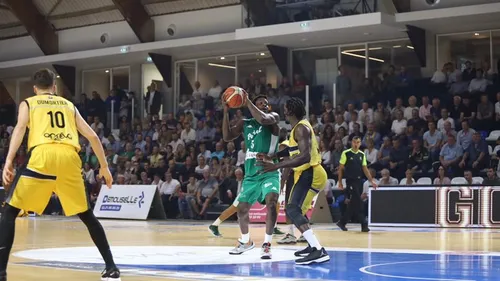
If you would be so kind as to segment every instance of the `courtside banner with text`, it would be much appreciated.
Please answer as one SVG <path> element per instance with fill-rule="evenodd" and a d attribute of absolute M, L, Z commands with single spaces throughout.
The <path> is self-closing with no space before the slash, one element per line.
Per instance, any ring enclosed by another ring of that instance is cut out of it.
<path fill-rule="evenodd" d="M 415 185 L 406 187 L 399 186 L 395 187 L 380 187 L 376 190 L 370 190 L 369 201 L 369 225 L 374 226 L 441 227 L 460 227 L 464 228 L 471 227 L 500 227 L 500 186 L 450 186 L 440 187 Z"/>
<path fill-rule="evenodd" d="M 109 218 L 130 219 L 145 220 L 147 219 L 156 189 L 156 186 L 152 185 L 113 185 L 111 190 L 104 186 L 102 187 L 94 208 L 94 213 L 97 218 Z"/>

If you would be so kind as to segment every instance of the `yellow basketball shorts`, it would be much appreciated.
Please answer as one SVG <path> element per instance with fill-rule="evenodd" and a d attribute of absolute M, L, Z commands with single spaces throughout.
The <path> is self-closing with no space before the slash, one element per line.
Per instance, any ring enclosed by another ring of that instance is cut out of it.
<path fill-rule="evenodd" d="M 317 194 L 325 188 L 328 179 L 327 174 L 325 170 L 321 165 L 318 165 L 301 171 L 294 171 L 294 184 L 289 195 L 287 204 L 295 204 L 301 206 L 302 214 L 306 214 L 311 207 L 312 201 Z"/>
<path fill-rule="evenodd" d="M 6 201 L 11 206 L 24 210 L 42 214 L 46 207 L 51 197 L 53 192 L 58 196 L 66 216 L 70 216 L 87 211 L 89 207 L 82 174 L 82 163 L 78 154 L 74 148 L 68 145 L 60 144 L 45 144 L 33 148 L 28 154 L 27 163 L 17 171 L 15 178 L 7 196 Z"/>

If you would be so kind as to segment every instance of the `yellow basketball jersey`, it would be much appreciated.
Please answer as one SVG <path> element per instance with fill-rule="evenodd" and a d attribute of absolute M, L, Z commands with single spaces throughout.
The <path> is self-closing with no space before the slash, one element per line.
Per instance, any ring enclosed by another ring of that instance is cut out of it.
<path fill-rule="evenodd" d="M 79 139 L 75 116 L 75 106 L 69 101 L 61 97 L 47 94 L 48 95 L 38 95 L 25 99 L 29 107 L 29 120 L 28 151 L 34 147 L 43 144 L 49 144 L 54 143 L 71 145 L 78 151 L 80 150 Z"/>
<path fill-rule="evenodd" d="M 311 152 L 310 150 L 311 157 L 310 162 L 292 169 L 295 171 L 302 171 L 306 170 L 312 166 L 320 165 L 322 161 L 316 137 L 313 129 L 311 125 L 307 120 L 303 119 L 296 124 L 292 129 L 289 139 L 289 152 L 291 157 L 294 157 L 301 152 L 299 150 L 298 144 L 294 137 L 294 131 L 299 124 L 301 124 L 309 128 L 311 133 Z"/>

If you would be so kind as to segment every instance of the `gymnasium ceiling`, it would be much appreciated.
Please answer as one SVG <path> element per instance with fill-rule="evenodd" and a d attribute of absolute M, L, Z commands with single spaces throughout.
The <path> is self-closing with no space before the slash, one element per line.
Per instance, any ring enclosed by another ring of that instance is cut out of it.
<path fill-rule="evenodd" d="M 151 17 L 175 13 L 213 8 L 240 4 L 240 0 L 0 0 L 0 40 L 32 35 L 37 43 L 50 45 L 50 41 L 57 31 L 100 24 L 123 21 L 127 21 L 138 36 L 140 40 L 145 42 L 154 41 L 154 33 L 151 35 Z M 53 46 L 48 46 L 46 54 L 54 53 Z"/>

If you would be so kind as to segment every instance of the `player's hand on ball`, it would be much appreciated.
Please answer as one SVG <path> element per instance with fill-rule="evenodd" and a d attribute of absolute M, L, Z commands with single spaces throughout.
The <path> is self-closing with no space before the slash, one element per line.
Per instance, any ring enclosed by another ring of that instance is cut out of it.
<path fill-rule="evenodd" d="M 99 173 L 99 177 L 100 179 L 104 179 L 105 182 L 107 187 L 110 188 L 112 187 L 113 179 L 113 178 L 109 169 L 109 168 L 105 167 L 107 168 L 100 168 Z"/>
<path fill-rule="evenodd" d="M 12 183 L 14 176 L 14 170 L 12 162 L 6 162 L 2 173 L 2 180 L 4 185 L 9 185 Z"/>

